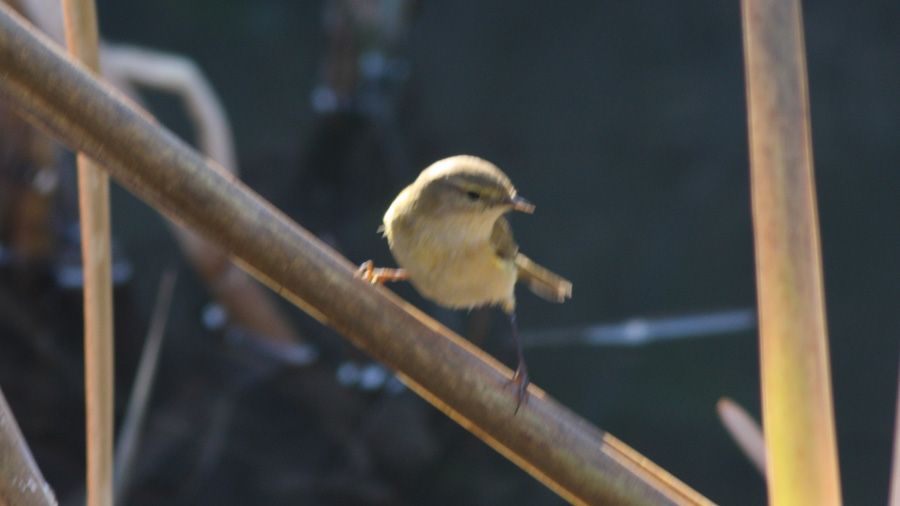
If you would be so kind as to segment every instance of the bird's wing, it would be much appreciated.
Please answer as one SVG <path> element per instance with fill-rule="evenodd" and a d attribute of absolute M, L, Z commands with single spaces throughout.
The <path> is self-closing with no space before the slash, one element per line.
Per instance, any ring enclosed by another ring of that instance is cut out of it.
<path fill-rule="evenodd" d="M 518 273 L 518 280 L 527 285 L 532 292 L 549 301 L 561 303 L 572 296 L 572 283 L 566 279 L 559 276 L 534 262 L 523 254 L 517 253 L 515 257 L 515 263 Z"/>
<path fill-rule="evenodd" d="M 495 223 L 491 235 L 491 241 L 496 253 L 502 259 L 513 261 L 518 251 L 518 246 L 515 241 L 508 220 L 504 217 L 499 217 Z"/>
<path fill-rule="evenodd" d="M 545 299 L 554 302 L 562 302 L 572 295 L 572 283 L 537 264 L 524 255 L 518 252 L 518 246 L 513 237 L 510 225 L 505 217 L 500 217 L 495 224 L 492 231 L 491 242 L 498 256 L 502 259 L 514 262 L 518 271 L 517 276 L 519 281 L 523 282 L 532 292 Z"/>

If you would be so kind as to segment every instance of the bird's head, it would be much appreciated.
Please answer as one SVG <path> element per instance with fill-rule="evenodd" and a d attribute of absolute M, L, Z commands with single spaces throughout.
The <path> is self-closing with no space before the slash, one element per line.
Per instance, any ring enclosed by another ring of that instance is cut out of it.
<path fill-rule="evenodd" d="M 503 214 L 512 210 L 528 213 L 534 212 L 534 205 L 519 195 L 507 176 L 497 167 L 491 163 L 478 157 L 462 155 L 440 160 L 424 170 L 414 184 L 420 192 L 419 204 L 423 211 L 435 218 L 441 217 L 455 221 L 470 222 L 478 228 L 486 228 L 488 232 L 498 218 Z"/>

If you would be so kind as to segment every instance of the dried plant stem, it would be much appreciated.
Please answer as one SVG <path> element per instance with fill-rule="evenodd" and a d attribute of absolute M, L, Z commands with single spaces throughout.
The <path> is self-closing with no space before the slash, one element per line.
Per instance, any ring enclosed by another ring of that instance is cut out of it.
<path fill-rule="evenodd" d="M 78 153 L 78 179 L 82 256 L 84 279 L 84 329 L 87 454 L 87 505 L 92 506 L 112 506 L 113 406 L 114 373 L 113 366 L 113 327 L 110 226 L 109 207 L 109 177 L 85 155 Z M 95 73 L 99 69 L 97 17 L 93 0 L 62 0 L 67 44 L 70 54 L 82 62 Z"/>
<path fill-rule="evenodd" d="M 198 66 L 191 60 L 183 57 L 142 48 L 105 44 L 101 50 L 101 61 L 104 77 L 121 90 L 127 90 L 131 96 L 136 95 L 136 87 L 145 87 L 170 92 L 181 98 L 194 124 L 200 151 L 233 173 L 238 173 L 232 130 L 223 106 Z M 180 247 L 215 298 L 227 311 L 231 320 L 266 339 L 281 343 L 294 343 L 302 341 L 302 337 L 268 292 L 243 271 L 234 265 L 227 252 L 184 227 L 171 224 Z"/>
<path fill-rule="evenodd" d="M 52 490 L 46 482 L 37 465 L 1 390 L 0 391 L 0 505 L 33 506 L 55 506 L 57 502 Z"/>
<path fill-rule="evenodd" d="M 900 370 L 898 370 L 897 398 L 896 405 L 895 421 L 894 444 L 889 497 L 889 506 L 900 506 Z"/>
<path fill-rule="evenodd" d="M 814 504 L 821 506 L 840 504 L 841 500 L 830 379 L 830 372 L 812 158 L 806 69 L 800 0 L 742 0 L 742 5 L 750 145 L 752 203 L 756 254 L 764 431 L 767 451 L 767 475 L 770 505 Z"/>
<path fill-rule="evenodd" d="M 742 407 L 727 397 L 722 397 L 717 404 L 717 411 L 723 425 L 735 441 L 739 448 L 763 476 L 765 475 L 765 446 L 763 434 L 758 424 Z"/>
<path fill-rule="evenodd" d="M 118 87 L 129 89 L 136 85 L 169 92 L 181 98 L 194 126 L 200 151 L 219 163 L 228 170 L 237 173 L 237 158 L 234 148 L 232 129 L 224 108 L 214 90 L 197 65 L 186 57 L 134 46 L 108 44 L 104 43 L 101 52 L 101 63 L 104 77 Z"/>
<path fill-rule="evenodd" d="M 21 23 L 15 13 L 0 5 L 0 92 L 32 121 L 43 126 L 68 145 L 90 154 L 119 182 L 162 212 L 227 249 L 240 265 L 277 292 L 395 370 L 413 390 L 573 504 L 711 504 L 706 499 L 615 438 L 587 423 L 532 384 L 528 401 L 514 414 L 517 401 L 510 370 L 384 288 L 358 280 L 355 266 L 271 206 L 221 167 L 198 154 L 111 89 L 78 67 Z"/>
<path fill-rule="evenodd" d="M 115 504 L 123 504 L 131 482 L 135 460 L 144 423 L 147 408 L 155 381 L 158 364 L 176 280 L 176 272 L 172 269 L 167 269 L 164 274 L 160 283 L 155 304 L 135 378 L 122 424 L 115 455 L 116 467 L 114 489 Z"/>
<path fill-rule="evenodd" d="M 168 92 L 180 97 L 195 128 L 195 133 L 201 152 L 236 174 L 238 169 L 231 127 L 226 113 L 214 90 L 197 65 L 187 57 L 131 46 L 104 43 L 100 47 L 101 72 L 106 80 L 132 97 L 137 97 L 138 88 L 150 88 Z M 227 253 L 187 229 L 173 224 L 172 228 L 182 251 L 202 277 L 214 297 L 227 311 L 232 321 L 251 330 L 259 336 L 282 344 L 303 341 L 302 336 L 268 292 L 245 273 L 232 264 Z M 64 41 L 64 26 L 61 5 L 50 0 L 22 0 L 21 4 L 27 17 L 48 36 L 58 41 Z"/>

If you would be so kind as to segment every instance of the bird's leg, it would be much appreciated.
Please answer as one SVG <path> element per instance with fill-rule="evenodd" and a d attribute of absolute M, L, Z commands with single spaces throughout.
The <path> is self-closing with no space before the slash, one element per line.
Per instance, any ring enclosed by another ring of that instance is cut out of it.
<path fill-rule="evenodd" d="M 402 281 L 408 279 L 408 273 L 403 269 L 375 268 L 372 260 L 368 260 L 360 265 L 357 271 L 357 276 L 373 284 L 382 284 L 389 281 Z"/>
<path fill-rule="evenodd" d="M 518 396 L 515 413 L 517 413 L 522 403 L 527 400 L 527 388 L 529 383 L 529 379 L 521 341 L 518 334 L 516 315 L 515 310 L 511 310 L 509 314 L 513 341 L 516 349 L 518 364 L 513 379 L 513 381 L 517 387 L 517 392 Z"/>

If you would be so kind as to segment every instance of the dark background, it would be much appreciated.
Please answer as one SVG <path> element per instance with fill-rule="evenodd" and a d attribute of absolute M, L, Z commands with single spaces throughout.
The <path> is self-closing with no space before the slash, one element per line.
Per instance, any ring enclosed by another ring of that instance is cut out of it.
<path fill-rule="evenodd" d="M 309 94 L 320 78 L 325 46 L 321 1 L 98 1 L 101 31 L 106 39 L 188 55 L 196 61 L 216 88 L 232 120 L 244 180 L 300 223 L 329 238 L 350 260 L 391 264 L 386 245 L 374 231 L 393 196 L 431 161 L 457 153 L 477 154 L 499 164 L 537 208 L 536 214 L 513 219 L 518 241 L 527 254 L 574 281 L 574 298 L 560 307 L 520 294 L 519 322 L 524 332 L 654 316 L 754 307 L 755 297 L 739 2 L 485 1 L 422 2 L 401 52 L 411 64 L 391 131 L 403 157 L 382 156 L 379 137 L 363 128 L 353 153 L 334 166 L 313 154 L 322 123 L 310 107 Z M 842 480 L 846 504 L 883 504 L 887 494 L 900 327 L 900 230 L 900 85 L 898 3 L 887 0 L 855 3 L 821 0 L 804 4 L 815 159 Z M 759 418 L 757 346 L 754 331 L 631 348 L 563 346 L 527 351 L 532 379 L 565 405 L 621 439 L 705 495 L 721 504 L 759 504 L 765 501 L 764 481 L 735 447 L 716 419 L 715 400 L 729 395 Z M 398 485 L 405 504 L 558 504 L 562 501 L 481 443 L 427 409 L 443 449 L 414 484 Z M 162 268 L 182 261 L 166 228 L 154 212 L 119 189 L 114 196 L 114 233 L 136 268 L 131 293 L 141 322 L 147 319 Z M 207 486 L 187 499 L 172 492 L 180 481 L 176 465 L 140 488 L 134 504 L 181 502 L 201 504 L 313 503 L 282 491 L 226 458 Z M 182 268 L 155 404 L 161 404 L 191 378 L 193 361 L 206 355 L 198 314 L 208 298 L 195 276 Z M 245 411 L 228 436 L 229 451 L 279 447 L 283 453 L 271 457 L 282 470 L 299 465 L 292 454 L 307 451 L 284 426 L 304 427 L 291 419 L 289 402 L 263 395 L 237 408 Z M 35 453 L 51 483 L 77 480 L 77 444 L 68 467 L 50 459 L 52 444 Z M 151 95 L 147 102 L 163 122 L 189 138 L 184 116 L 170 99 Z M 504 323 L 496 316 L 487 348 L 508 361 Z M 435 310 L 402 285 L 397 292 L 465 331 L 464 316 Z M 39 432 L 20 420 L 29 439 L 63 438 L 51 427 Z M 297 323 L 315 333 L 315 325 L 295 311 Z"/>

